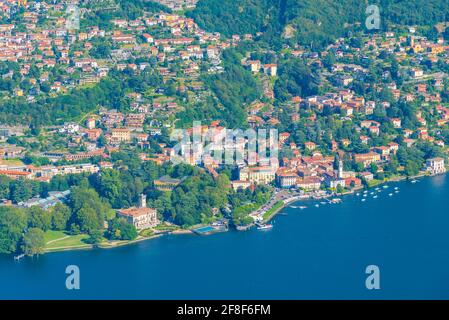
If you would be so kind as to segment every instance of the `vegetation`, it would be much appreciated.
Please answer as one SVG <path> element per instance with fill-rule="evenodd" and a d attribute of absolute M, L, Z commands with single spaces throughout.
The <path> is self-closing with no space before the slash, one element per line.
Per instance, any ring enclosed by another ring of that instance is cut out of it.
<path fill-rule="evenodd" d="M 284 202 L 280 200 L 281 201 L 276 202 L 273 206 L 264 213 L 263 218 L 265 220 L 266 220 L 272 215 L 282 208 L 284 206 Z"/>
<path fill-rule="evenodd" d="M 298 43 L 317 49 L 348 33 L 356 22 L 363 25 L 366 18 L 365 10 L 367 6 L 367 2 L 355 0 L 343 0 L 339 1 L 327 0 L 264 0 L 260 1 L 246 0 L 225 0 L 221 1 L 209 0 L 204 0 L 199 2 L 195 10 L 190 14 L 202 28 L 211 31 L 217 31 L 228 37 L 234 34 L 251 34 L 262 33 L 261 39 L 280 49 L 284 41 L 290 45 Z M 449 4 L 446 0 L 417 0 L 411 2 L 407 0 L 377 0 L 368 2 L 372 5 L 379 5 L 382 12 L 382 20 L 381 27 L 385 30 L 392 28 L 393 24 L 408 25 L 431 25 L 448 20 Z"/>
<path fill-rule="evenodd" d="M 247 47 L 243 45 L 237 48 L 233 48 L 225 50 L 222 57 L 225 67 L 224 72 L 211 75 L 205 75 L 203 80 L 208 87 L 214 94 L 216 98 L 207 100 L 206 103 L 199 103 L 193 108 L 188 108 L 177 116 L 182 120 L 177 124 L 182 126 L 184 124 L 191 126 L 193 120 L 221 120 L 229 128 L 241 128 L 245 126 L 246 122 L 246 116 L 245 107 L 261 96 L 262 92 L 260 83 L 252 75 L 250 71 L 244 68 L 241 64 L 241 60 Z"/>

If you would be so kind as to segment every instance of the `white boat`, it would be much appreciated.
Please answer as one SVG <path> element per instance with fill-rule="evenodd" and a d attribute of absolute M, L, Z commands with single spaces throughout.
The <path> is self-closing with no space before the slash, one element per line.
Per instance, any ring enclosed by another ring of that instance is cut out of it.
<path fill-rule="evenodd" d="M 260 230 L 268 230 L 273 228 L 273 225 L 271 224 L 262 224 L 258 225 L 257 229 Z"/>
<path fill-rule="evenodd" d="M 307 208 L 307 206 L 300 206 L 299 208 L 302 210 Z"/>
<path fill-rule="evenodd" d="M 26 254 L 22 254 L 14 256 L 14 260 L 19 261 L 26 256 L 24 255 Z"/>
<path fill-rule="evenodd" d="M 414 183 L 418 182 L 418 180 L 413 180 L 410 182 Z"/>
<path fill-rule="evenodd" d="M 376 195 L 372 197 L 375 199 L 379 197 Z"/>
<path fill-rule="evenodd" d="M 398 189 L 397 191 L 396 189 L 395 193 L 399 193 Z"/>
<path fill-rule="evenodd" d="M 320 204 L 315 204 L 315 208 L 316 206 L 318 209 L 319 205 Z"/>
<path fill-rule="evenodd" d="M 393 193 L 390 193 L 389 195 L 390 197 L 393 196 Z"/>
<path fill-rule="evenodd" d="M 367 200 L 364 198 L 360 201 L 365 202 Z"/>
<path fill-rule="evenodd" d="M 360 196 L 360 193 L 357 193 L 356 196 Z"/>
<path fill-rule="evenodd" d="M 383 188 L 386 189 L 388 188 L 388 185 L 384 185 Z"/>
<path fill-rule="evenodd" d="M 397 190 L 400 188 L 396 187 L 393 189 Z"/>
<path fill-rule="evenodd" d="M 299 207 L 297 206 L 290 206 L 290 208 L 294 208 L 295 209 Z"/>

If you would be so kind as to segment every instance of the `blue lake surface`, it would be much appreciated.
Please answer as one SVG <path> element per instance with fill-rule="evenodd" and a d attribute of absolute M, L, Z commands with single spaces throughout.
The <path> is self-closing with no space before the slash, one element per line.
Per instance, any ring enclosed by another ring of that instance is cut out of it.
<path fill-rule="evenodd" d="M 0 299 L 174 299 L 285 299 L 449 299 L 449 175 L 422 179 L 417 183 L 406 182 L 394 183 L 379 193 L 376 200 L 370 194 L 365 202 L 355 195 L 345 196 L 341 204 L 328 204 L 315 207 L 316 202 L 301 202 L 294 205 L 307 205 L 307 209 L 286 208 L 274 220 L 274 228 L 269 231 L 252 230 L 245 232 L 234 231 L 208 236 L 186 235 L 172 235 L 115 249 L 76 251 L 54 253 L 15 262 L 11 256 L 0 256 Z M 65 286 L 66 277 L 65 270 L 67 265 L 77 265 L 80 269 L 80 290 L 67 290 Z M 365 270 L 368 265 L 377 265 L 380 269 L 380 290 L 367 290 L 365 286 L 366 275 Z M 400 192 L 394 193 L 396 185 Z"/>

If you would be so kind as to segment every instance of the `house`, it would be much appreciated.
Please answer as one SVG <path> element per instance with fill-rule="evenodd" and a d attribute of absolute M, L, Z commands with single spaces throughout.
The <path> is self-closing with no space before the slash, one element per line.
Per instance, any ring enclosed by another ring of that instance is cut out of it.
<path fill-rule="evenodd" d="M 316 149 L 316 144 L 313 142 L 305 142 L 304 145 L 306 150 L 312 151 Z"/>
<path fill-rule="evenodd" d="M 391 121 L 395 129 L 396 128 L 401 128 L 401 119 L 399 118 L 392 118 Z"/>
<path fill-rule="evenodd" d="M 428 172 L 433 175 L 437 174 L 441 174 L 446 172 L 445 163 L 444 158 L 438 157 L 437 158 L 433 158 L 429 159 L 426 160 L 426 168 Z"/>
<path fill-rule="evenodd" d="M 94 129 L 96 124 L 95 118 L 91 117 L 89 117 L 86 121 L 86 127 L 89 129 Z"/>
<path fill-rule="evenodd" d="M 111 137 L 113 142 L 128 142 L 131 140 L 130 131 L 129 129 L 121 128 L 115 128 L 111 130 Z"/>
<path fill-rule="evenodd" d="M 256 73 L 258 73 L 261 67 L 261 64 L 259 60 L 251 60 L 253 61 L 248 61 L 248 64 L 250 67 L 251 72 Z"/>
<path fill-rule="evenodd" d="M 358 154 L 354 154 L 354 161 L 357 163 L 362 163 L 364 166 L 365 167 L 369 166 L 371 163 L 375 163 L 380 162 L 381 158 L 380 154 L 373 152 L 368 152 L 370 153 Z"/>
<path fill-rule="evenodd" d="M 152 208 L 146 208 L 146 196 L 142 194 L 140 201 L 140 207 L 133 207 L 126 209 L 121 209 L 117 212 L 118 216 L 125 219 L 129 223 L 133 225 L 138 230 L 150 228 L 156 226 L 159 222 L 157 215 L 157 210 Z"/>
<path fill-rule="evenodd" d="M 148 43 L 152 43 L 154 42 L 154 38 L 150 35 L 146 33 L 145 33 L 142 35 L 146 42 Z"/>
<path fill-rule="evenodd" d="M 244 181 L 248 181 L 255 184 L 268 184 L 275 180 L 275 169 L 271 167 L 267 166 L 262 166 L 264 167 L 250 167 L 252 168 L 246 167 L 242 168 L 239 173 L 239 180 Z"/>
<path fill-rule="evenodd" d="M 296 185 L 297 179 L 299 178 L 297 174 L 292 172 L 289 172 L 285 170 L 279 169 L 276 175 L 277 184 L 282 188 L 290 188 Z"/>
<path fill-rule="evenodd" d="M 244 181 L 236 180 L 231 182 L 233 189 L 236 191 L 240 189 L 246 189 L 250 187 L 251 186 L 251 182 L 247 181 Z"/>
<path fill-rule="evenodd" d="M 325 172 L 323 176 L 325 185 L 330 188 L 335 189 L 339 186 L 344 188 L 346 185 L 345 179 L 344 179 L 338 176 L 340 175 L 333 173 L 335 172 L 329 173 L 331 172 Z"/>
<path fill-rule="evenodd" d="M 348 188 L 360 187 L 361 185 L 361 179 L 360 179 L 353 177 L 349 177 L 344 179 L 345 183 L 345 187 Z"/>
<path fill-rule="evenodd" d="M 322 178 L 310 176 L 312 177 L 307 177 L 300 179 L 302 178 L 297 179 L 297 181 L 296 186 L 301 189 L 309 191 L 315 190 L 319 190 L 321 187 L 321 179 Z"/>
<path fill-rule="evenodd" d="M 270 76 L 275 77 L 277 74 L 277 65 L 275 64 L 265 64 L 263 67 L 264 73 L 269 75 Z"/>
<path fill-rule="evenodd" d="M 412 68 L 410 72 L 411 77 L 416 78 L 414 79 L 422 77 L 424 75 L 423 70 L 416 68 Z"/>
<path fill-rule="evenodd" d="M 360 172 L 360 177 L 364 179 L 366 181 L 370 181 L 374 179 L 374 177 L 373 173 L 369 172 L 362 172 L 361 174 Z"/>

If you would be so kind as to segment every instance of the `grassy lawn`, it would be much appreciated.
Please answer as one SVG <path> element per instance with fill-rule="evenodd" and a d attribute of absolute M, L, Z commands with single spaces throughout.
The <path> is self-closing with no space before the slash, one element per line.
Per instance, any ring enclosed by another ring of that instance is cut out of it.
<path fill-rule="evenodd" d="M 154 230 L 161 231 L 174 231 L 180 229 L 180 227 L 176 225 L 173 225 L 162 223 L 153 228 Z"/>
<path fill-rule="evenodd" d="M 371 188 L 377 186 L 382 183 L 384 182 L 380 180 L 373 179 L 373 180 L 367 182 L 369 183 L 367 183 L 369 188 Z"/>
<path fill-rule="evenodd" d="M 146 230 L 142 230 L 139 234 L 141 236 L 145 237 L 149 237 L 153 235 L 154 233 L 154 231 L 150 229 L 144 229 Z"/>
<path fill-rule="evenodd" d="M 63 231 L 58 231 L 50 230 L 46 232 L 45 231 L 44 238 L 45 238 L 45 242 L 48 243 L 49 241 L 53 241 L 67 236 L 67 234 Z"/>
<path fill-rule="evenodd" d="M 73 235 L 69 235 L 62 231 L 47 231 L 45 234 L 46 250 L 65 249 L 75 247 L 90 246 L 83 241 L 88 238 L 90 237 L 85 234 Z"/>
<path fill-rule="evenodd" d="M 263 219 L 265 220 L 269 218 L 272 214 L 279 210 L 283 207 L 284 203 L 281 199 L 280 201 L 276 202 L 272 207 L 263 214 Z"/>

